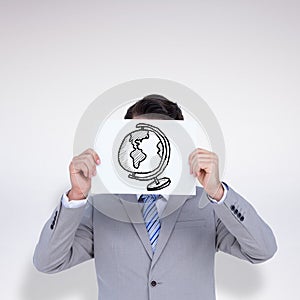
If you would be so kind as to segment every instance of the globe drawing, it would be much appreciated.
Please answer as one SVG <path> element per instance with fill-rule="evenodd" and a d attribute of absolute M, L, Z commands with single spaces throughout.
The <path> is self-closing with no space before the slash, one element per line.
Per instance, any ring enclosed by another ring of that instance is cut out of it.
<path fill-rule="evenodd" d="M 170 178 L 166 177 L 159 178 L 169 163 L 170 157 L 170 144 L 168 139 L 164 133 L 157 127 L 150 124 L 142 123 L 136 124 L 136 129 L 130 132 L 123 138 L 118 151 L 118 162 L 123 169 L 129 173 L 128 177 L 134 180 L 145 181 L 151 181 L 147 186 L 147 190 L 150 191 L 160 190 L 170 185 L 171 181 Z"/>

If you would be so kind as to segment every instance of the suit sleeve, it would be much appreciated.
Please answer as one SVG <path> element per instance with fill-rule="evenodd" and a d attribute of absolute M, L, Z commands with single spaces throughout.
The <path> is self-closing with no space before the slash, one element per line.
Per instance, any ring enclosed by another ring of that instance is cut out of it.
<path fill-rule="evenodd" d="M 33 258 L 34 266 L 40 271 L 46 273 L 55 273 L 69 268 L 94 257 L 92 217 L 93 212 L 92 205 L 88 202 L 84 206 L 77 208 L 68 208 L 63 206 L 60 200 L 60 203 L 54 211 L 42 230 L 39 240 L 36 246 Z"/>
<path fill-rule="evenodd" d="M 228 187 L 227 196 L 223 203 L 219 205 L 213 204 L 212 203 L 216 218 L 216 251 L 220 250 L 232 255 L 249 261 L 252 263 L 258 263 L 263 262 L 271 258 L 277 250 L 276 240 L 272 231 L 269 226 L 265 223 L 252 206 L 241 196 L 232 189 L 233 188 Z"/>

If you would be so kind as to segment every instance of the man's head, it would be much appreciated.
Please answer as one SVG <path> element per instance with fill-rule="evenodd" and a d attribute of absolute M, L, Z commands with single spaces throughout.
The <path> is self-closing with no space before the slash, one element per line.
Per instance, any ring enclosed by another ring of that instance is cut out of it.
<path fill-rule="evenodd" d="M 138 101 L 128 109 L 126 114 L 124 118 L 127 119 L 139 118 L 140 116 L 144 118 L 147 117 L 152 118 L 163 119 L 184 120 L 181 110 L 177 104 L 169 100 L 163 96 L 154 94 L 151 94 Z"/>

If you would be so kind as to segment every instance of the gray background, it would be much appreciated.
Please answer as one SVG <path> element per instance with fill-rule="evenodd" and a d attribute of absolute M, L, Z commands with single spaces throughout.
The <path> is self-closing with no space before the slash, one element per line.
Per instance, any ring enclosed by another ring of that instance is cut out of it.
<path fill-rule="evenodd" d="M 121 82 L 138 78 L 155 77 L 175 80 L 193 89 L 206 101 L 215 113 L 223 130 L 227 154 L 225 180 L 251 202 L 273 229 L 277 237 L 280 250 L 270 262 L 254 266 L 223 254 L 217 254 L 216 274 L 218 299 L 292 299 L 296 296 L 300 246 L 298 230 L 300 224 L 299 211 L 299 133 L 299 51 L 299 1 L 122 1 L 0 1 L 0 31 L 1 37 L 0 64 L 1 202 L 1 247 L 0 266 L 1 298 L 8 300 L 96 299 L 97 290 L 92 261 L 57 275 L 43 275 L 34 270 L 31 262 L 33 250 L 42 226 L 57 203 L 61 193 L 69 188 L 67 167 L 72 157 L 73 140 L 77 124 L 86 107 L 102 92 Z"/>

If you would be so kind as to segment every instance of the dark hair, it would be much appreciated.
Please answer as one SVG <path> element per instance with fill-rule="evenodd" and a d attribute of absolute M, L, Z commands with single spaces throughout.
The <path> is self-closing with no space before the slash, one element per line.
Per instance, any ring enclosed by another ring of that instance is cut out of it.
<path fill-rule="evenodd" d="M 181 110 L 177 104 L 169 100 L 163 96 L 155 94 L 151 94 L 138 101 L 128 109 L 126 114 L 124 118 L 127 119 L 131 119 L 138 116 L 143 115 L 148 115 L 151 116 L 155 115 L 159 118 L 163 117 L 160 115 L 166 116 L 166 119 L 182 120 L 184 119 Z"/>

